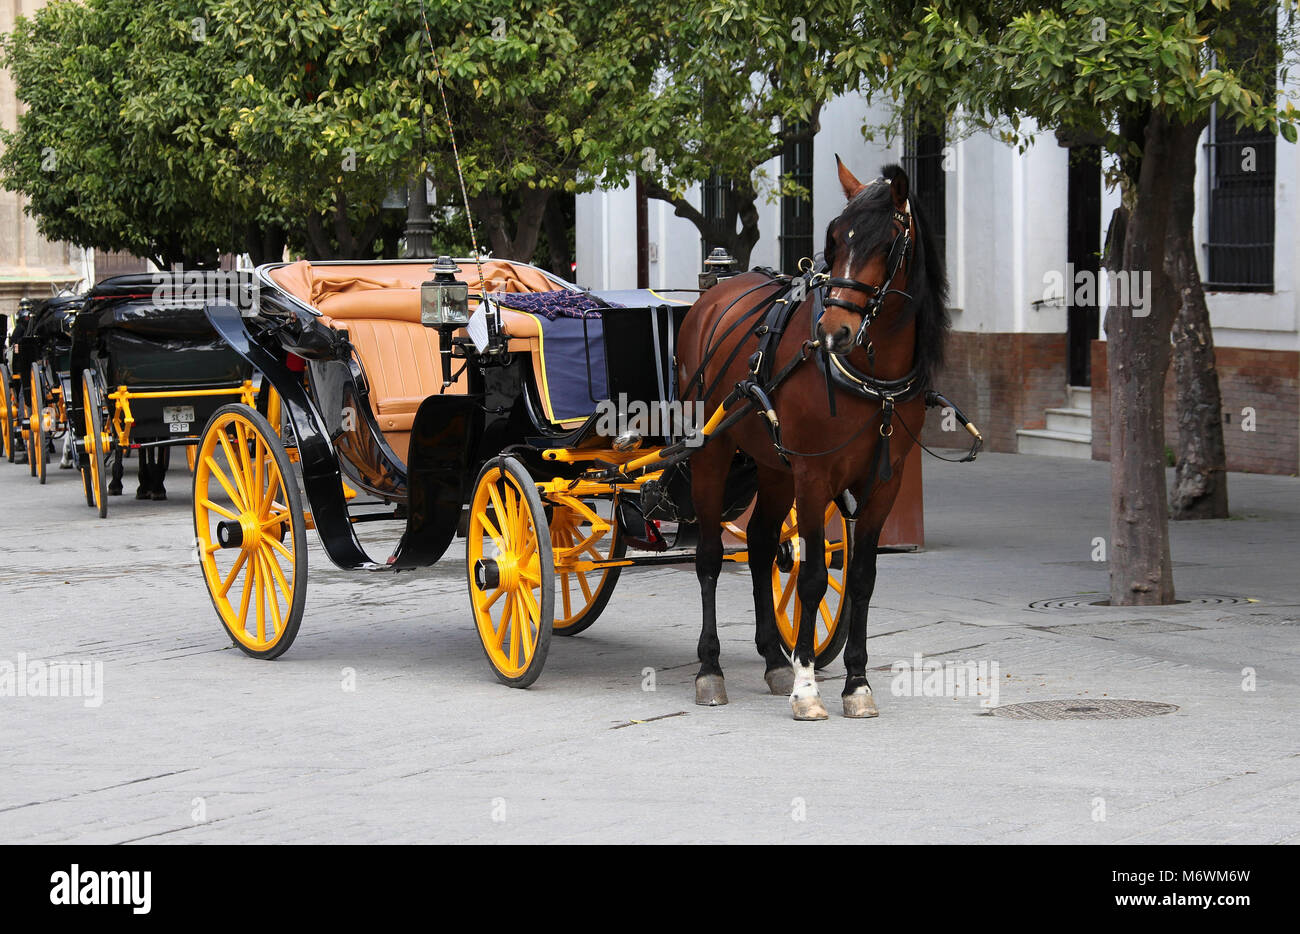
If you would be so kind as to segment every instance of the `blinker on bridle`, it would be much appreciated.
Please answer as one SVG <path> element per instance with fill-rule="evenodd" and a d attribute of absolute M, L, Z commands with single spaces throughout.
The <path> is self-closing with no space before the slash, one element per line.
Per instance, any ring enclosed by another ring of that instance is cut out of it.
<path fill-rule="evenodd" d="M 851 278 L 828 276 L 823 280 L 828 293 L 822 305 L 841 307 L 861 316 L 861 321 L 853 342 L 853 346 L 865 346 L 871 359 L 874 364 L 874 350 L 867 336 L 867 330 L 879 314 L 885 299 L 892 294 L 900 295 L 909 301 L 914 297 L 902 290 L 889 287 L 889 283 L 893 282 L 904 260 L 911 255 L 912 241 L 910 230 L 910 199 L 905 205 L 906 211 L 893 210 L 893 220 L 901 225 L 901 229 L 891 246 L 889 265 L 883 286 L 868 285 Z M 868 298 L 861 304 L 829 296 L 829 291 L 836 288 L 864 293 Z"/>

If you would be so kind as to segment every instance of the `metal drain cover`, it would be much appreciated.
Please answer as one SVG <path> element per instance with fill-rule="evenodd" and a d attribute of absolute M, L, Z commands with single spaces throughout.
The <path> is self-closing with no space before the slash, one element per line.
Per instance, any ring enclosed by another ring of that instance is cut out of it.
<path fill-rule="evenodd" d="M 989 715 L 1003 718 L 1021 720 L 1085 720 L 1137 718 L 1155 716 L 1171 713 L 1179 709 L 1176 705 L 1138 700 L 1101 698 L 1095 699 L 1053 700 L 1029 702 L 991 708 Z"/>
<path fill-rule="evenodd" d="M 1029 608 L 1050 610 L 1063 609 L 1105 609 L 1110 608 L 1108 593 L 1095 592 L 1066 597 L 1034 601 L 1029 604 Z M 1241 597 L 1218 595 L 1195 595 L 1184 598 L 1178 598 L 1173 606 L 1211 606 L 1248 604 L 1249 600 Z M 1145 606 L 1140 608 L 1147 611 L 1162 609 L 1162 606 Z"/>

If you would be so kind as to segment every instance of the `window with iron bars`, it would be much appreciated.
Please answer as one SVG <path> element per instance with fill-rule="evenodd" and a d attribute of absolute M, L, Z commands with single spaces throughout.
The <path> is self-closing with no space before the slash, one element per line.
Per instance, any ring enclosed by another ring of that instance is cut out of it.
<path fill-rule="evenodd" d="M 904 122 L 904 150 L 902 166 L 910 182 L 911 197 L 919 206 L 926 221 L 937 252 L 940 257 L 946 257 L 946 190 L 943 163 L 946 140 L 943 125 L 937 121 L 909 119 Z"/>
<path fill-rule="evenodd" d="M 1276 138 L 1271 133 L 1236 129 L 1230 120 L 1223 120 L 1215 113 L 1209 125 L 1206 147 L 1208 167 L 1208 239 L 1204 245 L 1206 253 L 1205 288 L 1220 291 L 1272 291 L 1274 287 L 1274 270 Z"/>
<path fill-rule="evenodd" d="M 1237 127 L 1234 120 L 1222 117 L 1217 106 L 1212 108 L 1206 136 L 1207 218 L 1203 286 L 1216 291 L 1274 291 L 1276 137 L 1269 132 Z M 1275 98 L 1277 77 L 1276 8 L 1269 2 L 1245 9 L 1236 25 L 1237 39 L 1230 64 L 1254 90 L 1260 91 L 1268 102 Z"/>
<path fill-rule="evenodd" d="M 781 159 L 781 173 L 808 191 L 806 196 L 783 195 L 781 200 L 780 265 L 782 273 L 793 274 L 798 272 L 798 262 L 805 257 L 811 258 L 815 250 L 812 191 L 813 185 L 813 138 L 786 142 Z M 787 129 L 795 134 L 806 129 L 806 124 L 790 124 Z"/>

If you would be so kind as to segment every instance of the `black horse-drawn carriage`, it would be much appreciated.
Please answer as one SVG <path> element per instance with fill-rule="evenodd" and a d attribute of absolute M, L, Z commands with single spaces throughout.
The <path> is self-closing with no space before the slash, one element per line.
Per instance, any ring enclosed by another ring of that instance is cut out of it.
<path fill-rule="evenodd" d="M 257 399 L 248 364 L 216 335 L 203 312 L 206 302 L 217 296 L 240 305 L 247 299 L 238 289 L 238 274 L 220 272 L 183 274 L 169 273 L 123 275 L 101 281 L 85 297 L 72 322 L 69 355 L 70 384 L 64 393 L 88 505 L 97 508 L 100 518 L 107 516 L 108 496 L 121 492 L 122 458 L 130 450 L 140 457 L 140 497 L 164 498 L 162 482 L 171 447 L 195 448 L 201 427 L 223 403 L 235 398 L 251 405 Z"/>
<path fill-rule="evenodd" d="M 258 401 L 224 404 L 208 420 L 196 458 L 193 497 L 199 561 L 214 606 L 233 642 L 252 657 L 275 658 L 290 646 L 302 620 L 307 575 L 306 531 L 314 527 L 329 560 L 343 569 L 396 572 L 432 565 L 462 536 L 473 619 L 492 670 L 504 683 L 526 687 L 541 673 L 552 634 L 573 635 L 590 626 L 603 610 L 624 567 L 691 562 L 692 517 L 688 454 L 709 428 L 675 418 L 675 338 L 687 305 L 647 292 L 587 293 L 527 263 L 442 259 L 436 263 L 405 261 L 273 264 L 258 269 L 255 313 L 219 301 L 206 306 L 212 326 L 264 381 Z M 819 612 L 818 663 L 825 665 L 839 652 L 850 535 L 836 515 L 823 548 L 834 585 Z M 793 647 L 800 612 L 794 585 L 803 546 L 790 521 L 772 573 L 783 640 Z M 753 463 L 737 455 L 729 484 L 725 519 L 739 521 L 754 495 Z M 357 535 L 360 524 L 386 519 L 401 524 L 401 536 L 390 556 L 371 556 Z M 742 527 L 733 524 L 728 560 L 745 561 Z"/>
<path fill-rule="evenodd" d="M 72 322 L 82 303 L 82 295 L 64 294 L 44 299 L 22 299 L 0 374 L 0 382 L 5 388 L 2 431 L 5 457 L 11 462 L 22 456 L 26 458 L 31 474 L 45 484 L 49 459 L 58 453 L 65 468 L 73 466 L 70 447 L 58 452 L 55 444 L 70 441 L 67 406 L 72 384 L 69 376 Z"/>

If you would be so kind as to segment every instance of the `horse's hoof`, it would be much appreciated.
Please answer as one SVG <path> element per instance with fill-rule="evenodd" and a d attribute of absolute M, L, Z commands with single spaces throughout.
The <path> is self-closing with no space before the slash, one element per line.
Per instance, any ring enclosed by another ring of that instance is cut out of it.
<path fill-rule="evenodd" d="M 843 710 L 845 718 L 876 718 L 879 713 L 872 694 L 868 693 L 858 693 L 842 696 Z"/>
<path fill-rule="evenodd" d="M 794 674 L 792 666 L 773 668 L 765 672 L 764 678 L 772 695 L 789 696 L 794 690 Z"/>
<path fill-rule="evenodd" d="M 810 697 L 790 698 L 793 711 L 793 716 L 796 721 L 815 721 L 828 719 L 828 713 L 819 696 L 814 695 Z"/>
<path fill-rule="evenodd" d="M 717 706 L 726 705 L 728 701 L 723 675 L 702 675 L 697 677 L 695 682 L 696 694 L 696 704 L 703 706 Z"/>
<path fill-rule="evenodd" d="M 154 501 L 167 501 L 167 495 L 165 491 L 156 491 L 152 493 L 150 498 Z"/>

